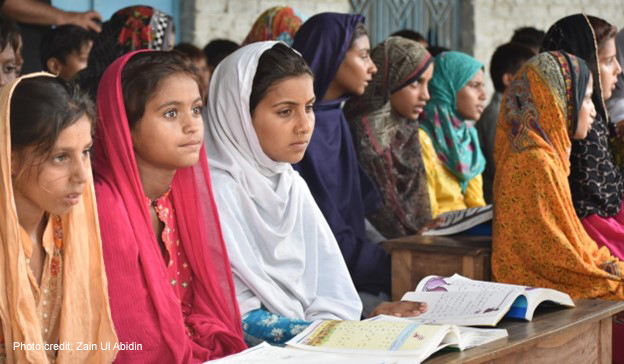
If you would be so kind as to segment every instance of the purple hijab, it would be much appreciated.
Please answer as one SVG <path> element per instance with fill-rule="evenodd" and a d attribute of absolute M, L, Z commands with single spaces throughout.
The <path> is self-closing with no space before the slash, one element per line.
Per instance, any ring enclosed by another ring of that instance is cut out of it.
<path fill-rule="evenodd" d="M 365 216 L 377 210 L 380 205 L 380 197 L 377 188 L 359 165 L 347 122 L 340 105 L 349 97 L 344 96 L 334 100 L 323 100 L 325 94 L 336 74 L 350 46 L 356 25 L 364 22 L 364 17 L 357 15 L 330 13 L 322 13 L 312 17 L 304 23 L 295 36 L 293 48 L 300 52 L 307 62 L 315 75 L 314 89 L 317 100 L 314 106 L 316 124 L 311 141 L 302 161 L 294 166 L 307 183 L 316 201 L 329 224 L 337 240 L 357 290 L 375 294 L 390 291 L 390 261 L 388 255 L 379 244 L 372 243 L 367 237 L 365 230 Z"/>

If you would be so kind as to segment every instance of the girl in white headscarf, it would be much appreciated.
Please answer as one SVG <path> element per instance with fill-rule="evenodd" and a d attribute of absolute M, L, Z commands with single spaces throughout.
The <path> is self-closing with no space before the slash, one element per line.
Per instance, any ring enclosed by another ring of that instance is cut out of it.
<path fill-rule="evenodd" d="M 314 320 L 326 319 L 360 320 L 362 306 L 334 236 L 304 181 L 291 166 L 303 157 L 314 127 L 314 113 L 312 109 L 315 100 L 311 72 L 302 57 L 283 43 L 273 42 L 260 42 L 243 47 L 225 59 L 216 70 L 210 85 L 206 145 L 214 191 L 233 273 L 246 338 L 251 345 L 259 339 L 280 344 L 291 338 Z M 386 304 L 376 312 L 403 315 L 416 315 L 424 306 L 412 303 Z"/>

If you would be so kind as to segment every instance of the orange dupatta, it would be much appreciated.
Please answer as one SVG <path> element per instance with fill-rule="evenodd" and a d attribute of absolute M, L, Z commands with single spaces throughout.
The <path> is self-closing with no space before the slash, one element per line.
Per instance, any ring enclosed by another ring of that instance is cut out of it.
<path fill-rule="evenodd" d="M 58 350 L 56 363 L 110 363 L 117 353 L 113 348 L 117 340 L 111 317 L 108 300 L 107 283 L 103 263 L 101 241 L 92 178 L 86 185 L 80 202 L 65 215 L 61 216 L 63 233 L 63 283 L 61 311 L 59 322 L 59 344 L 67 342 L 73 350 Z M 10 101 L 16 85 L 24 78 L 50 74 L 36 73 L 21 78 L 0 89 L 0 119 L 0 143 L 5 144 L 0 150 L 0 166 L 2 173 L 0 188 L 0 230 L 0 316 L 6 349 L 6 360 L 10 363 L 48 363 L 35 301 L 28 277 L 28 267 L 22 242 L 21 231 L 15 206 L 11 174 Z M 97 344 L 97 350 L 77 351 L 79 343 Z M 33 344 L 34 350 L 13 350 L 13 343 Z M 101 344 L 110 343 L 111 350 L 101 350 Z"/>
<path fill-rule="evenodd" d="M 599 267 L 603 264 L 614 262 L 615 269 L 624 272 L 624 265 L 616 260 L 605 247 L 601 248 L 587 235 L 574 210 L 568 180 L 570 166 L 568 158 L 571 145 L 570 136 L 576 131 L 578 106 L 587 86 L 588 68 L 582 60 L 563 52 L 541 53 L 526 63 L 516 75 L 504 94 L 497 128 L 495 148 L 496 175 L 494 185 L 494 198 L 496 202 L 494 210 L 492 269 L 494 280 L 518 284 L 552 288 L 566 292 L 574 298 L 624 299 L 624 289 L 621 276 L 609 274 Z"/>

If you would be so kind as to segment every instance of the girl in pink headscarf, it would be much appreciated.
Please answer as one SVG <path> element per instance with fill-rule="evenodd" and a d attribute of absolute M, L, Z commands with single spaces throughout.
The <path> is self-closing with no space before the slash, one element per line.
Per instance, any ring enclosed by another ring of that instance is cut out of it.
<path fill-rule="evenodd" d="M 196 72 L 182 56 L 167 52 L 133 52 L 118 59 L 106 70 L 98 88 L 98 106 L 99 120 L 96 131 L 94 159 L 96 189 L 112 315 L 120 342 L 128 346 L 118 354 L 118 362 L 195 363 L 228 355 L 244 349 L 240 317 L 234 292 L 230 268 L 213 199 L 207 163 L 202 144 L 204 127 L 201 115 L 202 97 Z"/>

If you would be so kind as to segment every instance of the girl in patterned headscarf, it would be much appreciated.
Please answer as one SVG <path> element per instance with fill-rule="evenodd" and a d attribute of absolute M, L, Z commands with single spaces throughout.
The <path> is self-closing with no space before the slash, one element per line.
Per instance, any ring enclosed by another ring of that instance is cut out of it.
<path fill-rule="evenodd" d="M 485 95 L 483 80 L 483 65 L 473 58 L 463 53 L 451 51 L 437 55 L 434 64 L 434 74 L 428 89 L 432 98 L 427 104 L 421 117 L 422 123 L 420 134 L 420 140 L 427 177 L 432 213 L 434 217 L 444 212 L 485 205 L 481 174 L 485 168 L 485 159 L 480 148 L 476 129 L 464 120 L 478 120 L 484 108 Z"/>
<path fill-rule="evenodd" d="M 115 60 L 121 56 L 130 52 L 142 49 L 163 50 L 172 50 L 175 37 L 175 29 L 172 17 L 157 9 L 149 6 L 130 6 L 117 11 L 111 18 L 102 25 L 102 30 L 95 39 L 89 56 L 87 68 L 80 72 L 77 79 L 82 89 L 87 90 L 95 102 L 99 82 L 106 68 Z"/>
<path fill-rule="evenodd" d="M 291 46 L 296 33 L 306 18 L 296 10 L 287 6 L 277 6 L 268 9 L 259 16 L 244 41 L 242 45 L 263 41 L 277 40 L 282 41 Z"/>
<path fill-rule="evenodd" d="M 492 265 L 493 277 L 498 281 L 517 284 L 552 288 L 566 292 L 574 298 L 624 299 L 624 286 L 622 282 L 624 264 L 613 257 L 606 247 L 601 248 L 588 236 L 575 213 L 567 179 L 570 172 L 569 156 L 572 139 L 584 139 L 591 127 L 596 113 L 591 100 L 592 84 L 588 68 L 582 60 L 563 52 L 547 52 L 532 58 L 517 74 L 504 94 L 497 130 L 495 152 L 497 172 L 494 185 L 495 210 Z"/>
<path fill-rule="evenodd" d="M 371 57 L 378 69 L 364 95 L 347 101 L 345 111 L 353 135 L 355 148 L 361 165 L 378 186 L 382 196 L 382 207 L 375 213 L 369 216 L 371 222 L 388 239 L 417 233 L 422 226 L 431 219 L 426 175 L 422 159 L 418 133 L 419 127 L 417 119 L 429 98 L 427 87 L 433 73 L 433 59 L 427 50 L 417 42 L 400 37 L 391 37 L 373 49 Z"/>

